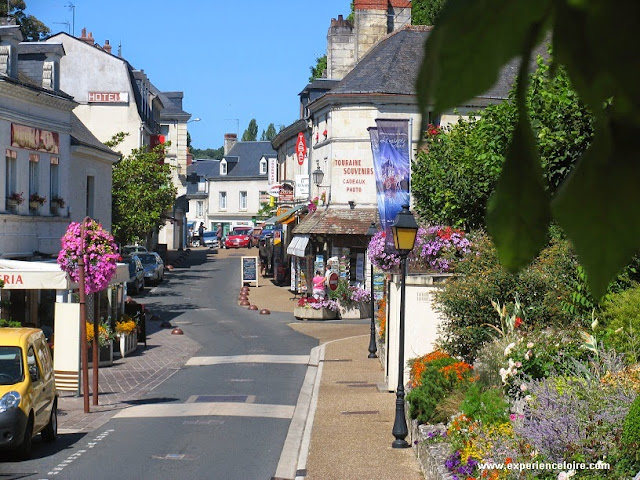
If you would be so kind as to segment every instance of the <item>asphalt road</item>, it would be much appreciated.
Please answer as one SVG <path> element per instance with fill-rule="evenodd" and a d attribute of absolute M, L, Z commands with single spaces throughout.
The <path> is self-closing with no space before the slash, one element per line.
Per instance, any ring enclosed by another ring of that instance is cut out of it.
<path fill-rule="evenodd" d="M 201 250 L 193 252 L 189 259 L 190 266 L 172 275 L 170 280 L 148 292 L 143 300 L 150 309 L 179 327 L 203 347 L 178 372 L 130 408 L 119 413 L 104 426 L 87 435 L 65 435 L 57 445 L 37 445 L 35 459 L 20 464 L 0 463 L 0 478 L 121 479 L 270 479 L 275 473 L 307 367 L 307 357 L 317 341 L 286 326 L 291 320 L 291 314 L 260 315 L 235 305 L 240 285 L 239 257 L 220 258 Z"/>

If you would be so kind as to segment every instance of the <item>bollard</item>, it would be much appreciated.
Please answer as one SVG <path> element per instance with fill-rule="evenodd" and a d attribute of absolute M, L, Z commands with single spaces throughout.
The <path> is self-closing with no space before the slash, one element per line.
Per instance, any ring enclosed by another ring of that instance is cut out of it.
<path fill-rule="evenodd" d="M 171 333 L 173 335 L 183 335 L 183 330 L 179 328 L 174 328 Z"/>
<path fill-rule="evenodd" d="M 260 309 L 260 314 L 268 314 L 266 315 L 270 314 L 270 311 L 268 309 L 262 309 L 261 311 Z"/>

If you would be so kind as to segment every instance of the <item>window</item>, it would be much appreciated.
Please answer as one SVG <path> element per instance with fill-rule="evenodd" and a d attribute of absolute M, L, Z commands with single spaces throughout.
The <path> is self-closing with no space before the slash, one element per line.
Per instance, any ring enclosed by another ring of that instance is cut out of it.
<path fill-rule="evenodd" d="M 267 172 L 267 160 L 264 158 L 263 157 L 260 161 L 260 173 L 261 175 L 265 175 Z"/>
<path fill-rule="evenodd" d="M 267 191 L 260 191 L 259 194 L 259 202 L 260 204 L 267 203 L 267 204 L 270 203 L 270 197 Z"/>
<path fill-rule="evenodd" d="M 39 166 L 40 156 L 37 154 L 29 154 L 29 195 L 38 194 L 39 192 Z"/>
<path fill-rule="evenodd" d="M 86 191 L 86 216 L 93 217 L 94 215 L 94 208 L 95 186 L 95 176 L 87 176 Z"/>
<path fill-rule="evenodd" d="M 196 215 L 198 218 L 202 218 L 204 213 L 204 202 L 200 200 L 196 202 Z"/>
<path fill-rule="evenodd" d="M 6 160 L 5 184 L 6 188 L 6 195 L 7 197 L 14 193 L 21 193 L 16 191 L 17 179 L 17 152 L 9 149 L 7 149 L 5 154 Z"/>
<path fill-rule="evenodd" d="M 240 199 L 240 210 L 247 210 L 247 192 L 245 191 L 241 191 L 239 201 Z"/>
<path fill-rule="evenodd" d="M 219 192 L 219 209 L 222 210 L 226 210 L 227 208 L 227 196 L 226 192 L 221 192 L 223 191 Z"/>
<path fill-rule="evenodd" d="M 59 158 L 55 157 L 51 157 L 50 162 L 50 198 L 58 197 L 60 196 L 59 187 Z"/>
<path fill-rule="evenodd" d="M 226 175 L 227 173 L 227 161 L 224 159 L 222 159 L 220 163 L 220 175 Z"/>

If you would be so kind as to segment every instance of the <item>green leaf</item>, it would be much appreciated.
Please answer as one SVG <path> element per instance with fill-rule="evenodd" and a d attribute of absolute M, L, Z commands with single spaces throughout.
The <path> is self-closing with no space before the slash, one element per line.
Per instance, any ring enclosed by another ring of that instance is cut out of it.
<path fill-rule="evenodd" d="M 430 105 L 434 105 L 437 114 L 460 105 L 464 102 L 490 89 L 495 83 L 502 66 L 521 53 L 533 26 L 542 23 L 549 13 L 550 0 L 523 1 L 519 0 L 448 0 L 437 25 L 427 39 L 425 46 L 425 55 L 417 82 L 418 103 L 424 113 Z"/>
<path fill-rule="evenodd" d="M 548 226 L 550 219 L 549 195 L 545 189 L 540 162 L 530 124 L 525 115 L 521 115 L 516 127 L 496 189 L 489 201 L 487 212 L 487 227 L 496 245 L 500 262 L 508 269 L 513 272 L 527 265 L 540 251 L 546 243 Z"/>
<path fill-rule="evenodd" d="M 604 295 L 609 284 L 622 269 L 631 262 L 632 257 L 640 250 L 640 189 L 638 183 L 640 176 L 640 163 L 637 158 L 640 147 L 640 129 L 623 124 L 610 123 L 597 125 L 594 141 L 552 202 L 553 215 L 573 243 L 579 258 L 586 271 L 587 281 L 591 292 L 598 300 Z"/>

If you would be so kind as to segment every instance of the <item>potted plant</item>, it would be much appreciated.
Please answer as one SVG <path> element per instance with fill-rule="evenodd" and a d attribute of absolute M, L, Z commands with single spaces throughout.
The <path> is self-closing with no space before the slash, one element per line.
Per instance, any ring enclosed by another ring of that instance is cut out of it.
<path fill-rule="evenodd" d="M 24 201 L 23 193 L 21 191 L 20 193 L 16 192 L 12 192 L 7 198 L 7 205 L 10 207 L 14 208 L 23 203 Z"/>
<path fill-rule="evenodd" d="M 316 320 L 336 319 L 339 307 L 336 301 L 329 299 L 323 299 L 319 300 L 312 297 L 304 297 L 299 300 L 297 305 L 294 309 L 294 316 L 299 319 Z"/>
<path fill-rule="evenodd" d="M 120 353 L 122 357 L 136 350 L 137 346 L 137 323 L 128 315 L 124 314 L 115 324 L 115 331 L 119 344 Z"/>
<path fill-rule="evenodd" d="M 50 201 L 50 205 L 51 211 L 53 214 L 57 214 L 60 209 L 64 208 L 66 204 L 64 199 L 61 197 L 57 195 L 53 195 Z"/>
<path fill-rule="evenodd" d="M 349 285 L 348 281 L 341 278 L 335 291 L 330 291 L 329 296 L 338 303 L 340 318 L 367 318 L 371 316 L 370 307 L 371 295 L 369 291 L 362 288 Z"/>
<path fill-rule="evenodd" d="M 43 205 L 46 200 L 46 198 L 41 196 L 36 193 L 34 193 L 29 196 L 29 206 L 31 210 L 36 210 L 42 205 Z"/>
<path fill-rule="evenodd" d="M 101 322 L 99 325 L 98 341 L 99 353 L 99 366 L 108 366 L 113 364 L 113 332 L 110 326 L 107 322 Z M 89 352 L 88 356 L 89 362 L 90 364 L 94 355 L 92 350 L 95 343 L 94 338 L 95 338 L 94 333 L 93 322 L 88 321 L 86 324 L 86 339 L 89 344 Z"/>

